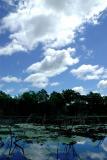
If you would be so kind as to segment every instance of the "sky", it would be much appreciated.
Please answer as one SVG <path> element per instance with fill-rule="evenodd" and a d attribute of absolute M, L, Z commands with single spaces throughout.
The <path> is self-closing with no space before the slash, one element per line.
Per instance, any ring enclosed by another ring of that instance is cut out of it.
<path fill-rule="evenodd" d="M 43 89 L 47 90 L 50 94 L 53 91 L 57 91 L 59 92 L 66 89 L 72 89 L 82 94 L 86 94 L 91 91 L 100 93 L 103 95 L 107 95 L 107 35 L 107 0 L 74 0 L 76 1 L 70 0 L 0 0 L 0 90 L 12 95 L 20 94 L 26 91 L 31 90 L 37 91 Z"/>

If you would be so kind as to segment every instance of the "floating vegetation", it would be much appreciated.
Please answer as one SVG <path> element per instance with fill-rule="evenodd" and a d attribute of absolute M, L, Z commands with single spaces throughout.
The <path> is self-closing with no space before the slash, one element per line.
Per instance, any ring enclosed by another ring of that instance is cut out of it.
<path fill-rule="evenodd" d="M 94 154 L 97 158 L 101 153 L 97 151 L 105 152 L 103 156 L 107 156 L 107 148 L 106 150 L 107 140 L 106 136 L 107 130 L 107 125 L 92 125 L 94 124 L 86 125 L 70 125 L 66 127 L 65 125 L 60 126 L 56 125 L 35 125 L 34 123 L 30 124 L 25 123 L 27 124 L 16 124 L 11 126 L 7 125 L 1 125 L 0 128 L 0 160 L 45 160 L 49 159 L 54 160 L 85 160 L 83 159 L 88 160 L 89 156 L 91 160 L 93 156 L 91 155 Z M 102 156 L 102 160 L 106 160 Z"/>

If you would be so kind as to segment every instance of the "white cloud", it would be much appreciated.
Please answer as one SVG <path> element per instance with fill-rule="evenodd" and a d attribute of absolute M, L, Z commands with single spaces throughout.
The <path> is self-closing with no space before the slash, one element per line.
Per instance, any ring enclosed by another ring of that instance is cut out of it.
<path fill-rule="evenodd" d="M 21 79 L 14 76 L 6 76 L 4 77 L 3 78 L 2 76 L 1 81 L 8 83 L 20 83 L 21 81 Z"/>
<path fill-rule="evenodd" d="M 85 156 L 81 157 L 84 159 L 88 159 L 97 160 L 95 159 L 99 160 L 103 160 L 106 159 L 106 154 L 102 152 L 93 152 L 89 151 L 83 154 Z"/>
<path fill-rule="evenodd" d="M 82 95 L 83 95 L 87 94 L 87 90 L 83 87 L 82 86 L 79 86 L 72 88 L 74 91 L 78 92 Z"/>
<path fill-rule="evenodd" d="M 20 92 L 21 94 L 25 92 L 29 91 L 29 88 L 22 88 L 19 90 L 19 94 Z"/>
<path fill-rule="evenodd" d="M 14 52 L 23 51 L 28 51 L 34 49 L 38 44 L 40 41 L 46 48 L 46 46 L 50 48 L 53 47 L 57 47 L 64 46 L 68 44 L 73 42 L 77 30 L 80 30 L 80 27 L 84 25 L 86 21 L 87 22 L 96 23 L 102 11 L 104 11 L 107 7 L 107 0 L 90 0 L 86 1 L 82 0 L 75 0 L 75 4 L 72 0 L 43 0 L 28 0 L 24 1 L 20 0 L 16 8 L 16 11 L 10 13 L 1 20 L 0 27 L 1 33 L 6 31 L 7 29 L 10 33 L 9 37 L 10 41 L 7 45 L 3 46 L 0 47 L 0 55 L 10 55 L 16 53 Z M 10 0 L 9 2 L 11 3 L 14 1 Z"/>
<path fill-rule="evenodd" d="M 107 80 L 101 80 L 97 85 L 98 88 L 107 88 Z"/>
<path fill-rule="evenodd" d="M 102 74 L 102 79 L 107 79 L 107 69 L 105 69 L 103 76 Z"/>
<path fill-rule="evenodd" d="M 51 49 L 47 49 L 44 54 L 44 59 L 41 61 L 33 64 L 27 68 L 27 72 L 31 74 L 31 75 L 26 78 L 25 80 L 26 82 L 30 82 L 34 85 L 32 86 L 41 87 L 46 87 L 48 84 L 48 79 L 51 77 L 53 77 L 60 74 L 68 69 L 68 67 L 73 65 L 79 62 L 79 59 L 77 58 L 73 58 L 74 56 L 75 49 L 69 48 L 67 49 L 59 50 Z"/>
<path fill-rule="evenodd" d="M 26 48 L 25 48 L 21 45 L 17 43 L 19 42 L 15 40 L 14 39 L 11 43 L 4 47 L 0 47 L 0 56 L 3 55 L 7 56 L 5 55 L 11 55 L 15 52 L 18 52 L 19 50 L 22 51 L 27 51 Z"/>
<path fill-rule="evenodd" d="M 57 146 L 53 144 L 54 145 L 48 145 L 50 146 L 46 145 L 48 146 L 44 145 L 43 145 L 36 143 L 31 144 L 29 145 L 29 149 L 26 147 L 25 149 L 26 157 L 28 157 L 28 159 L 43 160 L 49 159 L 52 160 L 56 159 L 52 157 L 54 156 L 50 154 L 50 150 L 53 150 L 51 151 L 55 152 L 57 148 Z"/>
<path fill-rule="evenodd" d="M 11 55 L 17 52 L 29 52 L 36 48 L 40 42 L 42 43 L 44 51 L 44 59 L 39 62 L 37 62 L 28 67 L 27 70 L 30 75 L 24 79 L 25 82 L 30 82 L 34 86 L 43 88 L 47 86 L 49 82 L 49 78 L 53 77 L 60 74 L 68 69 L 68 67 L 79 62 L 79 58 L 73 58 L 72 52 L 71 48 L 60 50 L 65 46 L 74 42 L 77 31 L 82 32 L 85 23 L 89 23 L 96 24 L 97 21 L 102 12 L 107 8 L 107 0 L 90 0 L 86 1 L 82 0 L 75 0 L 75 4 L 72 0 L 32 0 L 25 0 L 27 1 L 19 0 L 20 1 L 14 0 L 3 0 L 11 5 L 15 4 L 15 8 L 14 11 L 10 11 L 10 13 L 1 19 L 0 26 L 0 33 L 2 37 L 7 30 L 9 34 L 8 38 L 9 42 L 0 47 L 0 55 Z M 89 75 L 88 79 L 97 79 L 97 75 Z M 9 81 L 12 82 L 19 81 L 15 80 L 7 80 L 3 79 L 9 83 Z M 16 1 L 19 2 L 17 6 L 15 3 Z"/>
<path fill-rule="evenodd" d="M 107 152 L 107 138 L 105 138 L 101 144 L 102 149 L 106 152 Z"/>
<path fill-rule="evenodd" d="M 99 65 L 82 64 L 84 65 L 82 65 L 76 69 L 71 70 L 71 73 L 78 78 L 84 80 L 97 80 L 101 78 L 103 78 L 101 77 L 105 74 L 106 70 L 104 67 L 100 67 Z"/>
<path fill-rule="evenodd" d="M 94 56 L 94 51 L 92 49 L 88 49 L 85 45 L 82 45 L 81 48 L 83 52 L 84 54 L 85 52 L 85 57 L 86 59 L 91 57 L 92 59 Z"/>
<path fill-rule="evenodd" d="M 48 84 L 48 79 L 44 74 L 40 73 L 37 73 L 29 75 L 27 78 L 26 77 L 24 81 L 30 83 L 32 83 L 33 86 L 39 88 L 45 88 Z"/>
<path fill-rule="evenodd" d="M 79 40 L 82 42 L 85 41 L 85 37 L 81 37 Z"/>
<path fill-rule="evenodd" d="M 56 86 L 57 86 L 61 83 L 57 82 L 54 82 L 49 85 L 53 87 Z"/>
<path fill-rule="evenodd" d="M 15 91 L 15 89 L 11 88 L 12 89 L 8 89 L 4 90 L 5 93 L 10 94 L 14 93 Z"/>
<path fill-rule="evenodd" d="M 70 66 L 75 64 L 79 62 L 79 59 L 77 58 L 73 58 L 73 54 L 75 51 L 75 49 L 69 48 L 68 49 L 58 50 L 51 49 L 47 49 L 44 54 L 44 59 L 41 61 L 33 64 L 27 68 L 27 72 L 34 72 L 32 73 L 39 72 L 44 73 L 49 77 L 51 77 L 59 74 L 65 71 L 66 69 L 67 71 L 68 66 Z"/>

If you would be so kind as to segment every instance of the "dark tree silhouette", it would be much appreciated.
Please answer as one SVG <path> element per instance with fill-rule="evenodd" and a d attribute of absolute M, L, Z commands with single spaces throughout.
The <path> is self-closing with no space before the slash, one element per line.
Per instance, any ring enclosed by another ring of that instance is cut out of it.
<path fill-rule="evenodd" d="M 17 96 L 13 97 L 1 91 L 0 92 L 0 115 L 3 116 L 28 116 L 32 114 L 36 116 L 42 116 L 46 115 L 47 117 L 52 116 L 56 116 L 65 115 L 67 116 L 82 115 L 107 115 L 107 96 L 102 96 L 98 93 L 96 93 L 90 92 L 89 94 L 85 95 L 80 95 L 80 93 L 76 92 L 71 89 L 68 89 L 61 92 L 63 93 L 53 92 L 50 95 L 43 89 L 38 92 L 30 91 L 29 91 Z"/>

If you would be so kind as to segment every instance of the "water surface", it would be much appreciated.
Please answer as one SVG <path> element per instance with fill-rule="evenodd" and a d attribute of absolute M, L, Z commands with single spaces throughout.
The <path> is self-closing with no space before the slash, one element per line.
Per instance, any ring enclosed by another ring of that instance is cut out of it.
<path fill-rule="evenodd" d="M 0 160 L 107 160 L 107 143 L 106 130 L 107 126 L 105 125 L 89 125 L 61 126 L 43 126 L 35 124 L 16 124 L 11 126 L 7 125 L 1 125 L 0 128 Z"/>

